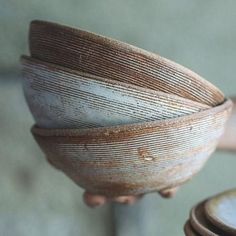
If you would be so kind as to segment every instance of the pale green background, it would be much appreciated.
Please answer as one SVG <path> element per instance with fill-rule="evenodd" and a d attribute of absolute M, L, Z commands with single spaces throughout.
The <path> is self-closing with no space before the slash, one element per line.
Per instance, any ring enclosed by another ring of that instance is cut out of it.
<path fill-rule="evenodd" d="M 133 207 L 127 207 L 107 206 L 97 210 L 91 210 L 84 206 L 81 198 L 82 190 L 63 175 L 52 168 L 45 161 L 41 152 L 33 140 L 29 132 L 29 127 L 33 124 L 33 120 L 25 104 L 21 89 L 19 75 L 19 55 L 28 53 L 27 44 L 27 34 L 29 22 L 33 19 L 40 19 L 49 20 L 81 28 L 119 39 L 162 55 L 192 69 L 222 89 L 227 95 L 236 94 L 236 83 L 234 70 L 236 66 L 236 0 L 208 0 L 204 1 L 196 0 L 148 0 L 144 1 L 136 0 L 66 0 L 0 0 L 0 187 L 0 234 L 5 236 L 52 235 L 64 236 L 69 235 L 107 236 L 114 235 L 124 236 L 143 235 L 153 236 L 160 235 L 183 235 L 183 225 L 187 218 L 191 206 L 208 196 L 235 186 L 236 172 L 235 173 L 236 159 L 235 154 L 215 153 L 201 173 L 190 182 L 184 186 L 174 199 L 168 200 L 163 200 L 156 194 L 147 195 L 140 203 Z"/>

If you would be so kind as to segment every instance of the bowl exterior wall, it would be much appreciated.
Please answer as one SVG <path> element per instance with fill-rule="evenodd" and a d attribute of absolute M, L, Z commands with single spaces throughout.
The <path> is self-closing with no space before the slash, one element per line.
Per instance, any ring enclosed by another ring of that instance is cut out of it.
<path fill-rule="evenodd" d="M 81 30 L 68 27 L 53 23 L 38 21 L 33 21 L 31 24 L 29 38 L 31 57 L 47 62 L 52 63 L 72 69 L 115 80 L 133 84 L 142 87 L 148 88 L 173 94 L 212 106 L 218 105 L 224 101 L 224 95 L 219 89 L 195 73 L 180 65 L 157 55 L 138 48 L 131 45 Z"/>
<path fill-rule="evenodd" d="M 50 130 L 42 131 L 34 127 L 32 130 L 36 140 L 46 155 L 50 163 L 64 172 L 79 185 L 91 192 L 109 195 L 120 195 L 139 194 L 171 187 L 181 184 L 189 179 L 199 171 L 216 147 L 218 141 L 224 130 L 224 125 L 230 112 L 230 107 L 226 108 L 213 113 L 201 112 L 205 115 L 190 116 L 185 120 L 178 118 L 173 122 L 159 122 L 149 123 L 150 127 L 146 129 L 143 124 L 123 129 L 118 126 L 103 132 L 106 128 L 72 132 L 58 130 L 54 135 L 50 135 Z"/>
<path fill-rule="evenodd" d="M 83 128 L 106 127 L 115 125 L 130 124 L 141 122 L 167 119 L 192 114 L 209 108 L 209 106 L 171 95 L 154 91 L 147 91 L 144 89 L 116 82 L 109 81 L 89 75 L 85 76 L 70 70 L 63 69 L 57 66 L 29 59 L 22 60 L 23 86 L 26 100 L 38 126 L 45 128 Z"/>

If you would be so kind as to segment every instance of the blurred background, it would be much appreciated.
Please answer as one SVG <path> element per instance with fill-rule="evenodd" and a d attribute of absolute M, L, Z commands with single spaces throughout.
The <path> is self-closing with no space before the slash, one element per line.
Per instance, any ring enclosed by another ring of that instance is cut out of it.
<path fill-rule="evenodd" d="M 31 20 L 36 19 L 48 20 L 77 27 L 121 40 L 145 49 L 152 51 L 186 66 L 198 73 L 217 86 L 227 95 L 236 95 L 236 81 L 234 72 L 236 60 L 236 32 L 235 28 L 236 16 L 236 1 L 209 0 L 205 1 L 187 0 L 172 1 L 168 0 L 98 0 L 69 0 L 65 1 L 59 0 L 0 0 L 0 187 L 0 235 L 7 236 L 33 236 L 42 235 L 46 236 L 85 235 L 108 236 L 183 235 L 183 226 L 193 205 L 206 197 L 235 186 L 236 172 L 235 173 L 236 159 L 235 154 L 220 152 L 215 153 L 201 172 L 182 188 L 174 199 L 166 200 L 160 198 L 158 194 L 153 193 L 146 196 L 137 204 L 129 207 L 125 206 L 109 205 L 93 210 L 86 207 L 82 201 L 82 190 L 61 173 L 57 171 L 47 164 L 42 153 L 37 146 L 30 133 L 30 127 L 34 123 L 25 103 L 21 88 L 19 56 L 23 54 L 28 54 L 27 42 L 28 38 L 28 27 Z"/>

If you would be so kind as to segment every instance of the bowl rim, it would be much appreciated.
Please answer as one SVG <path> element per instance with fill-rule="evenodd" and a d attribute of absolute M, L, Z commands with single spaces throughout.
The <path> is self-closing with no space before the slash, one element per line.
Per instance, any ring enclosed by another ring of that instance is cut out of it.
<path fill-rule="evenodd" d="M 69 32 L 76 36 L 81 36 L 88 39 L 92 41 L 114 49 L 126 51 L 144 56 L 149 59 L 158 60 L 163 63 L 165 63 L 172 67 L 175 70 L 187 74 L 191 77 L 203 83 L 207 84 L 213 90 L 217 91 L 217 93 L 223 96 L 222 91 L 213 84 L 199 75 L 193 71 L 184 66 L 164 57 L 163 57 L 156 53 L 150 52 L 146 50 L 122 41 L 105 36 L 95 33 L 78 28 L 69 26 L 68 25 L 56 23 L 48 21 L 38 20 L 33 20 L 30 24 L 29 38 L 30 50 L 31 52 L 31 48 L 32 41 L 31 37 L 34 26 L 52 27 L 59 30 L 61 32 Z"/>
<path fill-rule="evenodd" d="M 222 230 L 218 228 L 209 221 L 206 216 L 204 207 L 205 207 L 206 202 L 210 200 L 210 198 L 208 198 L 198 203 L 194 206 L 192 208 L 189 214 L 191 224 L 196 231 L 202 235 L 210 236 L 214 234 L 213 233 L 217 235 L 223 235 L 223 234 Z M 200 211 L 198 210 L 203 211 L 201 214 L 200 216 L 203 217 L 203 222 L 201 219 L 200 221 L 198 215 L 196 214 Z M 206 225 L 206 224 L 208 224 L 212 227 L 208 229 Z M 202 214 L 203 212 L 205 213 L 203 214 Z M 214 231 L 211 231 L 212 230 Z"/>
<path fill-rule="evenodd" d="M 233 195 L 231 194 L 235 195 L 236 193 L 236 189 L 234 188 L 223 191 L 223 192 L 216 194 L 210 198 L 209 199 L 206 203 L 205 201 L 204 207 L 206 214 L 206 218 L 214 225 L 222 230 L 226 231 L 226 233 L 229 233 L 233 235 L 236 233 L 236 228 L 226 223 L 222 222 L 222 218 L 220 219 L 217 215 L 217 214 L 212 213 L 212 203 L 214 206 L 214 202 L 218 202 L 219 203 L 222 199 L 226 198 L 230 198 L 227 196 Z M 216 206 L 213 207 L 217 208 Z"/>
<path fill-rule="evenodd" d="M 31 131 L 35 136 L 53 137 L 53 136 L 58 137 L 81 137 L 81 138 L 85 137 L 89 139 L 104 138 L 108 140 L 112 136 L 117 137 L 122 134 L 124 137 L 127 133 L 132 136 L 138 135 L 134 133 L 140 131 L 150 133 L 154 132 L 157 128 L 174 127 L 184 123 L 186 124 L 191 121 L 200 120 L 203 118 L 210 116 L 214 116 L 216 114 L 226 111 L 227 113 L 226 117 L 228 117 L 232 109 L 233 104 L 230 99 L 226 98 L 222 104 L 209 109 L 188 115 L 174 118 L 157 121 L 144 122 L 138 123 L 121 125 L 106 127 L 89 128 L 79 129 L 59 129 L 41 128 L 35 125 L 31 128 Z"/>
<path fill-rule="evenodd" d="M 182 102 L 186 104 L 199 107 L 199 109 L 204 109 L 211 108 L 212 106 L 195 101 L 173 94 L 166 93 L 161 91 L 155 90 L 148 88 L 146 88 L 132 84 L 127 83 L 107 78 L 105 78 L 80 71 L 71 69 L 66 67 L 60 66 L 56 64 L 51 63 L 42 61 L 43 60 L 36 59 L 32 57 L 24 55 L 20 56 L 20 61 L 23 66 L 32 64 L 37 66 L 38 65 L 46 67 L 49 71 L 50 69 L 52 74 L 55 71 L 62 74 L 64 73 L 71 74 L 71 76 L 79 76 L 84 78 L 82 79 L 87 79 L 91 81 L 97 81 L 109 84 L 110 88 L 112 85 L 124 88 L 125 89 L 130 88 L 135 94 L 139 94 L 139 92 L 143 92 L 149 95 L 158 96 L 171 97 L 174 101 L 174 99 Z"/>

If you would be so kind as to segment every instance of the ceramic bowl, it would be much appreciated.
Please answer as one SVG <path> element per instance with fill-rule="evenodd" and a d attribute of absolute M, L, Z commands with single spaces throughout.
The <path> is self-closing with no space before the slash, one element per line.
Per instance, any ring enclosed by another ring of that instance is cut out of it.
<path fill-rule="evenodd" d="M 236 235 L 236 189 L 232 189 L 217 195 L 208 200 L 205 204 L 205 210 L 207 219 L 213 224 L 220 229 L 225 231 L 225 235 Z"/>
<path fill-rule="evenodd" d="M 191 221 L 187 221 L 184 226 L 184 232 L 186 236 L 202 236 L 196 232 L 193 228 L 190 222 Z"/>
<path fill-rule="evenodd" d="M 174 187 L 182 184 L 188 180 L 202 168 L 210 155 L 215 149 L 219 139 L 223 132 L 225 123 L 230 113 L 232 102 L 227 99 L 223 104 L 197 113 L 176 118 L 151 122 L 145 122 L 137 124 L 115 126 L 108 128 L 74 129 L 42 129 L 35 126 L 31 129 L 34 136 L 50 163 L 64 172 L 79 185 L 84 188 L 93 193 L 103 194 L 109 196 L 132 195 L 140 194 L 164 189 Z"/>
<path fill-rule="evenodd" d="M 227 122 L 224 134 L 221 138 L 219 143 L 218 147 L 220 150 L 227 151 L 236 152 L 236 97 L 232 97 L 230 98 L 233 103 L 232 113 L 228 121 Z"/>
<path fill-rule="evenodd" d="M 41 21 L 32 21 L 30 28 L 29 38 L 31 57 L 47 62 L 52 63 L 72 69 L 77 70 L 110 79 L 136 85 L 142 87 L 180 96 L 188 99 L 212 106 L 220 104 L 224 101 L 224 95 L 219 89 L 195 73 L 184 67 L 160 56 L 119 41 L 105 37 L 81 30 L 68 27 L 53 23 Z"/>
<path fill-rule="evenodd" d="M 33 59 L 28 57 L 22 57 L 23 75 L 23 86 L 26 99 L 32 113 L 39 127 L 50 128 L 88 128 L 128 124 L 149 121 L 169 119 L 194 113 L 204 110 L 209 109 L 208 105 L 195 102 L 177 96 L 142 88 L 132 85 L 128 85 L 121 82 L 90 75 Z"/>
<path fill-rule="evenodd" d="M 205 203 L 209 200 L 206 200 L 193 207 L 190 214 L 190 222 L 194 230 L 200 234 L 200 235 L 209 236 L 214 236 L 225 235 L 226 233 L 218 228 L 209 221 L 206 216 L 204 207 Z"/>

